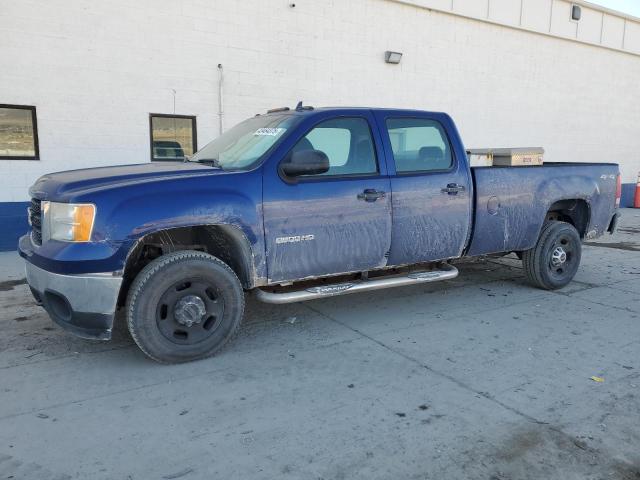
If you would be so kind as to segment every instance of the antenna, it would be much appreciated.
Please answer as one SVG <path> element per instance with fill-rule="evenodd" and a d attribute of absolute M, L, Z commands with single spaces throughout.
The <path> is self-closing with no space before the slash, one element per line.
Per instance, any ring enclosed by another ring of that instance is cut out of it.
<path fill-rule="evenodd" d="M 295 110 L 299 112 L 306 111 L 314 110 L 315 109 L 311 106 L 303 106 L 303 101 L 299 101 L 297 105 Z"/>

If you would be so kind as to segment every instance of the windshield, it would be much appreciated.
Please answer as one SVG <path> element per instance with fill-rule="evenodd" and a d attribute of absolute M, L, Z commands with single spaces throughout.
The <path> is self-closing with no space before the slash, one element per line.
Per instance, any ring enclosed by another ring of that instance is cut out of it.
<path fill-rule="evenodd" d="M 210 163 L 214 166 L 227 170 L 244 169 L 249 169 L 280 139 L 296 120 L 296 116 L 288 115 L 268 115 L 254 117 L 244 121 L 230 129 L 198 151 L 189 161 L 203 163 Z"/>

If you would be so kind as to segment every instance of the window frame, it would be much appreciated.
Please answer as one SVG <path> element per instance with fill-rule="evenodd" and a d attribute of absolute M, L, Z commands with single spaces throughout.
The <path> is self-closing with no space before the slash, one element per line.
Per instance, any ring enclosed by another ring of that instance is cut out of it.
<path fill-rule="evenodd" d="M 454 171 L 457 167 L 458 162 L 456 154 L 448 132 L 445 126 L 438 120 L 432 118 L 416 116 L 389 116 L 384 118 L 384 127 L 389 145 L 389 150 L 393 164 L 394 171 L 396 176 L 419 175 L 427 175 L 435 173 L 448 173 Z M 390 136 L 390 130 L 387 125 L 388 120 L 400 120 L 405 119 L 429 121 L 438 125 L 445 136 L 446 141 L 448 145 L 451 156 L 451 163 L 450 167 L 446 169 L 426 170 L 398 171 L 394 152 Z"/>
<path fill-rule="evenodd" d="M 0 104 L 0 108 L 23 110 L 30 110 L 31 114 L 33 133 L 34 155 L 30 156 L 0 155 L 0 160 L 19 160 L 36 161 L 40 160 L 39 144 L 37 122 L 36 106 L 7 104 Z"/>
<path fill-rule="evenodd" d="M 192 150 L 194 155 L 197 151 L 197 119 L 195 115 L 164 114 L 154 113 L 150 113 L 149 116 L 150 161 L 155 162 L 163 162 L 180 161 L 177 159 L 172 159 L 154 158 L 153 147 L 154 140 L 153 137 L 153 118 L 170 118 L 187 119 L 191 120 L 192 126 Z"/>
<path fill-rule="evenodd" d="M 374 133 L 370 119 L 365 116 L 359 115 L 341 115 L 321 119 L 312 125 L 301 135 L 296 139 L 292 146 L 278 163 L 278 173 L 280 177 L 285 183 L 290 184 L 321 181 L 330 181 L 340 179 L 353 179 L 378 177 L 381 175 L 380 158 L 375 139 Z M 373 148 L 376 171 L 369 173 L 337 174 L 339 175 L 318 175 L 291 177 L 287 177 L 283 172 L 281 166 L 289 157 L 297 144 L 319 125 L 326 122 L 339 119 L 360 119 L 365 121 L 368 128 Z"/>

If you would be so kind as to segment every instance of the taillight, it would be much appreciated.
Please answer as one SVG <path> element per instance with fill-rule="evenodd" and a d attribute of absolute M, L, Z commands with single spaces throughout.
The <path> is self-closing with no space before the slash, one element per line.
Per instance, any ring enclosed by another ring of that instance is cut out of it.
<path fill-rule="evenodd" d="M 615 206 L 617 209 L 620 205 L 622 190 L 621 176 L 618 172 L 617 179 L 616 189 L 615 202 Z"/>

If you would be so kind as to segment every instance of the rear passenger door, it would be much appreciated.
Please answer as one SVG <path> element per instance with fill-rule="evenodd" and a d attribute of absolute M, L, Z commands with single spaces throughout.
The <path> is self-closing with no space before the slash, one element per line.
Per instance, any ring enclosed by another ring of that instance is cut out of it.
<path fill-rule="evenodd" d="M 459 257 L 465 248 L 470 231 L 472 207 L 470 174 L 463 148 L 451 119 L 443 114 L 430 114 L 419 112 L 408 112 L 378 111 L 376 117 L 383 139 L 386 157 L 393 160 L 388 162 L 391 182 L 393 222 L 389 265 L 401 265 Z"/>

